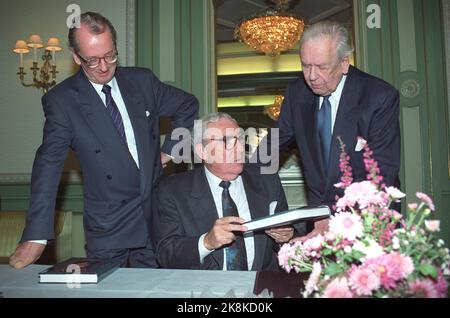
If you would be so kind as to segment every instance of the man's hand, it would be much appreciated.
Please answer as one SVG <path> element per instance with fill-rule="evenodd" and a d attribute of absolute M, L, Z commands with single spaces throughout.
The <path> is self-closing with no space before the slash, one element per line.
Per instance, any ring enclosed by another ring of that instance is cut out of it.
<path fill-rule="evenodd" d="M 206 235 L 203 243 L 205 247 L 209 250 L 217 249 L 225 245 L 231 244 L 235 239 L 234 231 L 239 232 L 245 232 L 248 228 L 240 224 L 245 223 L 245 220 L 239 217 L 224 217 L 216 220 L 213 227 Z"/>
<path fill-rule="evenodd" d="M 324 234 L 328 230 L 329 218 L 326 219 L 317 221 L 314 224 L 314 228 L 311 232 L 304 236 L 293 239 L 295 240 L 299 240 L 302 242 L 304 242 L 309 239 L 320 234 Z"/>
<path fill-rule="evenodd" d="M 294 228 L 291 226 L 286 226 L 284 227 L 278 227 L 269 229 L 265 231 L 265 233 L 274 239 L 276 243 L 285 243 L 287 242 L 293 237 L 294 233 Z"/>
<path fill-rule="evenodd" d="M 173 159 L 170 156 L 165 153 L 161 152 L 161 162 L 164 169 L 167 166 L 168 162 L 169 162 Z"/>
<path fill-rule="evenodd" d="M 9 261 L 9 265 L 17 269 L 23 268 L 37 261 L 42 254 L 46 246 L 46 245 L 38 243 L 30 242 L 23 242 L 18 245 L 15 251 L 10 257 Z"/>

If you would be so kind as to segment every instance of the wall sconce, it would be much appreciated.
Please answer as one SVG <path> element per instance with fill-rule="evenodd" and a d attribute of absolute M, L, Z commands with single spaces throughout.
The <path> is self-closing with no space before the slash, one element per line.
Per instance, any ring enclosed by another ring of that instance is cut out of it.
<path fill-rule="evenodd" d="M 39 69 L 37 58 L 37 50 L 43 48 L 44 46 L 40 36 L 35 34 L 30 36 L 28 43 L 23 40 L 17 40 L 13 52 L 20 55 L 19 68 L 19 72 L 17 73 L 23 86 L 28 87 L 35 87 L 42 90 L 45 94 L 50 88 L 56 84 L 56 74 L 58 73 L 56 70 L 56 59 L 55 53 L 62 50 L 62 46 L 61 46 L 58 38 L 54 37 L 49 38 L 43 55 L 42 56 L 43 64 Z M 24 72 L 24 67 L 23 54 L 29 53 L 31 48 L 33 51 L 33 61 L 31 69 L 33 72 L 33 82 L 27 85 L 24 81 L 24 77 L 27 73 Z M 39 73 L 39 79 L 38 76 L 38 71 Z"/>

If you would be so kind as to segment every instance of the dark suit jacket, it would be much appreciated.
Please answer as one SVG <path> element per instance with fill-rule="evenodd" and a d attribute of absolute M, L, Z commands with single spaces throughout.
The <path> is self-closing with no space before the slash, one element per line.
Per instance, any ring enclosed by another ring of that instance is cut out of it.
<path fill-rule="evenodd" d="M 42 145 L 37 151 L 33 167 L 31 190 L 31 201 L 27 216 L 27 223 L 21 240 L 54 239 L 53 219 L 57 189 L 61 174 L 69 147 L 72 149 L 80 164 L 83 176 L 84 206 L 84 227 L 88 249 L 106 249 L 144 247 L 148 240 L 153 206 L 157 205 L 155 189 L 161 174 L 159 118 L 163 116 L 172 118 L 172 127 L 192 127 L 198 111 L 198 102 L 194 96 L 160 82 L 150 70 L 138 68 L 124 68 L 118 67 L 115 76 L 127 109 L 134 132 L 139 160 L 139 170 L 125 144 L 121 139 L 103 102 L 80 68 L 78 73 L 57 85 L 41 99 L 46 118 Z M 167 140 L 161 150 L 169 154 L 176 141 Z"/>
<path fill-rule="evenodd" d="M 280 150 L 284 148 L 295 138 L 298 146 L 303 166 L 303 171 L 308 188 L 308 203 L 312 205 L 323 203 L 330 205 L 334 204 L 336 195 L 342 196 L 341 191 L 333 186 L 340 180 L 339 159 L 340 151 L 337 136 L 341 137 L 346 147 L 353 170 L 354 181 L 360 181 L 365 180 L 366 176 L 363 159 L 363 151 L 355 151 L 358 136 L 363 137 L 373 151 L 375 160 L 377 160 L 386 184 L 399 186 L 400 148 L 399 109 L 399 94 L 397 90 L 385 82 L 350 66 L 347 78 L 342 92 L 333 132 L 328 171 L 326 176 L 321 156 L 320 145 L 317 127 L 317 115 L 319 104 L 319 97 L 312 92 L 304 80 L 303 75 L 288 86 L 278 123 L 280 138 Z"/>
<path fill-rule="evenodd" d="M 211 230 L 218 216 L 212 193 L 205 175 L 204 166 L 199 168 L 164 179 L 160 184 L 159 191 L 159 214 L 154 225 L 155 242 L 157 242 L 156 253 L 157 259 L 162 267 L 171 268 L 194 269 L 223 270 L 223 249 L 218 249 L 207 256 L 201 265 L 198 247 L 198 241 L 201 235 Z M 269 215 L 269 206 L 271 202 L 277 201 L 276 211 L 287 210 L 287 202 L 278 175 L 260 175 L 258 167 L 246 166 L 241 174 L 252 219 Z M 262 231 L 254 234 L 255 254 L 252 270 L 274 270 L 278 269 L 275 251 L 277 247 L 273 240 Z"/>

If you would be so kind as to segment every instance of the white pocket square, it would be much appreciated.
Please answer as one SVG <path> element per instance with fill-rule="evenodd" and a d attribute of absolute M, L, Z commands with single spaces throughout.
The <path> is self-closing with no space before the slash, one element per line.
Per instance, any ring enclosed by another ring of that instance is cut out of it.
<path fill-rule="evenodd" d="M 150 112 L 146 110 L 145 113 L 147 118 L 148 117 L 150 116 Z"/>
<path fill-rule="evenodd" d="M 276 201 L 272 201 L 269 205 L 269 215 L 273 215 L 275 212 L 276 207 L 278 202 Z"/>
<path fill-rule="evenodd" d="M 367 143 L 367 142 L 364 138 L 358 137 L 357 143 L 355 147 L 355 151 L 358 152 L 364 149 L 364 147 Z"/>

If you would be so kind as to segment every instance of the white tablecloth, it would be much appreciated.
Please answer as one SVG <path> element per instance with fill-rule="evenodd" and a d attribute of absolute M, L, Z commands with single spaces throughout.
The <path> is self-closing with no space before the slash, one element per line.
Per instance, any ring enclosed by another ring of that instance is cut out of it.
<path fill-rule="evenodd" d="M 146 297 L 169 298 L 228 297 L 248 297 L 252 295 L 255 280 L 256 272 L 185 270 L 155 269 L 136 269 L 120 268 L 105 278 L 97 284 L 84 284 L 71 286 L 66 284 L 38 284 L 38 273 L 49 266 L 32 265 L 20 270 L 14 269 L 7 265 L 0 265 L 0 297 L 14 297 L 18 298 L 27 297 L 75 298 L 86 297 L 98 298 L 125 297 L 141 298 Z"/>

